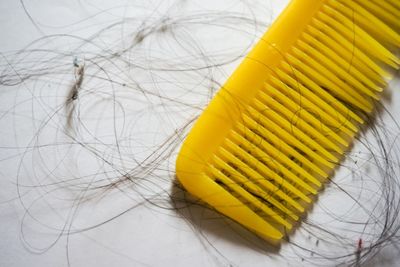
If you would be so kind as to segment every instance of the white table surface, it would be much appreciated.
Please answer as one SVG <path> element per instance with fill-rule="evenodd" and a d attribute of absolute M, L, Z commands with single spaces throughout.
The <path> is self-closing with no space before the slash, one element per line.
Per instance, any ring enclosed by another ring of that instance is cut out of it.
<path fill-rule="evenodd" d="M 304 251 L 285 241 L 279 249 L 272 248 L 238 226 L 215 213 L 199 206 L 185 205 L 182 193 L 174 187 L 174 160 L 177 150 L 164 145 L 165 153 L 157 150 L 167 138 L 200 113 L 213 93 L 235 67 L 251 45 L 280 12 L 289 1 L 229 0 L 134 0 L 130 1 L 78 0 L 69 1 L 55 0 L 28 1 L 2 0 L 0 4 L 0 69 L 1 73 L 0 100 L 0 267 L 22 266 L 42 267 L 59 266 L 310 266 L 319 265 L 332 266 L 342 261 L 336 257 L 347 254 L 351 261 L 360 237 L 367 242 L 376 239 L 372 225 L 366 228 L 363 235 L 359 225 L 351 231 L 349 223 L 337 222 L 341 219 L 364 223 L 370 217 L 335 185 L 328 185 L 308 215 L 306 220 L 346 235 L 346 239 L 339 240 L 303 223 L 290 237 L 292 241 L 308 248 Z M 372 208 L 379 192 L 379 178 L 374 186 L 374 164 L 361 145 L 356 143 L 349 158 L 337 172 L 334 181 L 360 201 L 375 215 L 380 213 Z M 399 255 L 395 244 L 390 244 L 371 260 L 368 266 L 398 266 Z M 400 83 L 397 77 L 392 81 L 384 104 L 397 119 L 399 114 Z M 74 105 L 66 105 L 65 101 L 77 76 L 75 64 L 85 65 L 85 77 Z M 167 159 L 141 168 L 138 164 L 154 151 Z M 398 145 L 396 127 L 391 119 L 383 115 L 390 134 L 388 138 Z M 182 133 L 171 145 L 179 146 Z M 173 202 L 179 200 L 179 210 L 174 210 Z M 131 180 L 120 178 L 129 173 Z M 181 68 L 186 71 L 163 71 Z M 149 173 L 153 166 L 159 170 Z"/>

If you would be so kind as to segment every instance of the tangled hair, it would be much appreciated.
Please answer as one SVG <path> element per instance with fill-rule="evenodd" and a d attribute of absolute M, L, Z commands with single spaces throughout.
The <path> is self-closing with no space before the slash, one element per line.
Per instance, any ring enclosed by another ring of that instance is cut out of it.
<path fill-rule="evenodd" d="M 368 116 L 368 120 L 343 161 L 294 232 L 278 246 L 272 246 L 189 195 L 175 179 L 175 158 L 181 144 L 193 123 L 221 85 L 288 1 L 236 0 L 232 1 L 146 0 L 102 2 L 76 1 L 67 5 L 60 0 L 37 5 L 21 0 L 17 3 L 6 2 L 17 11 L 20 22 L 14 24 L 6 18 L 15 16 L 2 9 L 7 23 L 2 25 L 6 42 L 0 46 L 1 111 L 0 116 L 0 215 L 2 219 L 0 250 L 0 265 L 67 266 L 189 266 L 396 266 L 399 252 L 400 173 L 399 110 L 396 106 L 400 97 L 398 75 L 390 84 L 374 114 Z"/>

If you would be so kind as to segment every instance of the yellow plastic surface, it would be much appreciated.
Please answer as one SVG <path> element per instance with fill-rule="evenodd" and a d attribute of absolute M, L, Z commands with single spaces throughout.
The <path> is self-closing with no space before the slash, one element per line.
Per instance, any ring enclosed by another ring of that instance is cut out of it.
<path fill-rule="evenodd" d="M 189 192 L 214 208 L 267 240 L 280 240 L 301 216 L 339 161 L 363 122 L 363 114 L 371 112 L 393 69 L 399 69 L 400 60 L 392 51 L 400 47 L 400 6 L 398 0 L 293 0 L 247 56 L 210 103 L 196 123 L 185 141 L 178 156 L 176 170 L 178 179 Z"/>

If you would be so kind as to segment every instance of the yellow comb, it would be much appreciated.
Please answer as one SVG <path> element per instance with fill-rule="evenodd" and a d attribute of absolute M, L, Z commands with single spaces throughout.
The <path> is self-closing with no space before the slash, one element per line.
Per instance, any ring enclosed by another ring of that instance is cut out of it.
<path fill-rule="evenodd" d="M 400 0 L 293 0 L 220 90 L 200 117 L 187 137 L 178 156 L 176 170 L 178 179 L 189 192 L 214 208 L 267 240 L 279 240 L 288 232 L 303 213 L 342 157 L 364 119 L 364 114 L 371 112 L 393 68 L 398 69 L 400 61 L 392 51 L 400 47 Z"/>

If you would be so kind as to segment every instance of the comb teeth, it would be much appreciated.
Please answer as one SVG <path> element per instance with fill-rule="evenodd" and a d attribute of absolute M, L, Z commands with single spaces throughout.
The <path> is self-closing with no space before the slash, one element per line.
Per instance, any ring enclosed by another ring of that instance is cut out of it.
<path fill-rule="evenodd" d="M 247 208 L 246 215 L 239 215 L 225 207 L 217 206 L 203 194 L 202 199 L 230 217 L 266 238 L 280 239 L 299 219 L 342 157 L 364 120 L 364 114 L 372 111 L 376 101 L 380 99 L 380 93 L 386 85 L 386 78 L 390 77 L 390 69 L 399 69 L 400 60 L 390 51 L 400 47 L 400 3 L 394 0 L 326 0 L 321 2 L 320 6 L 293 44 L 284 52 L 280 51 L 282 57 L 263 78 L 264 87 L 258 88 L 256 92 L 240 111 L 239 119 L 235 120 L 202 169 L 207 178 L 218 183 L 224 193 L 233 196 L 237 202 Z M 257 217 L 257 223 L 250 220 Z M 268 231 L 264 231 L 261 227 L 267 227 Z"/>

